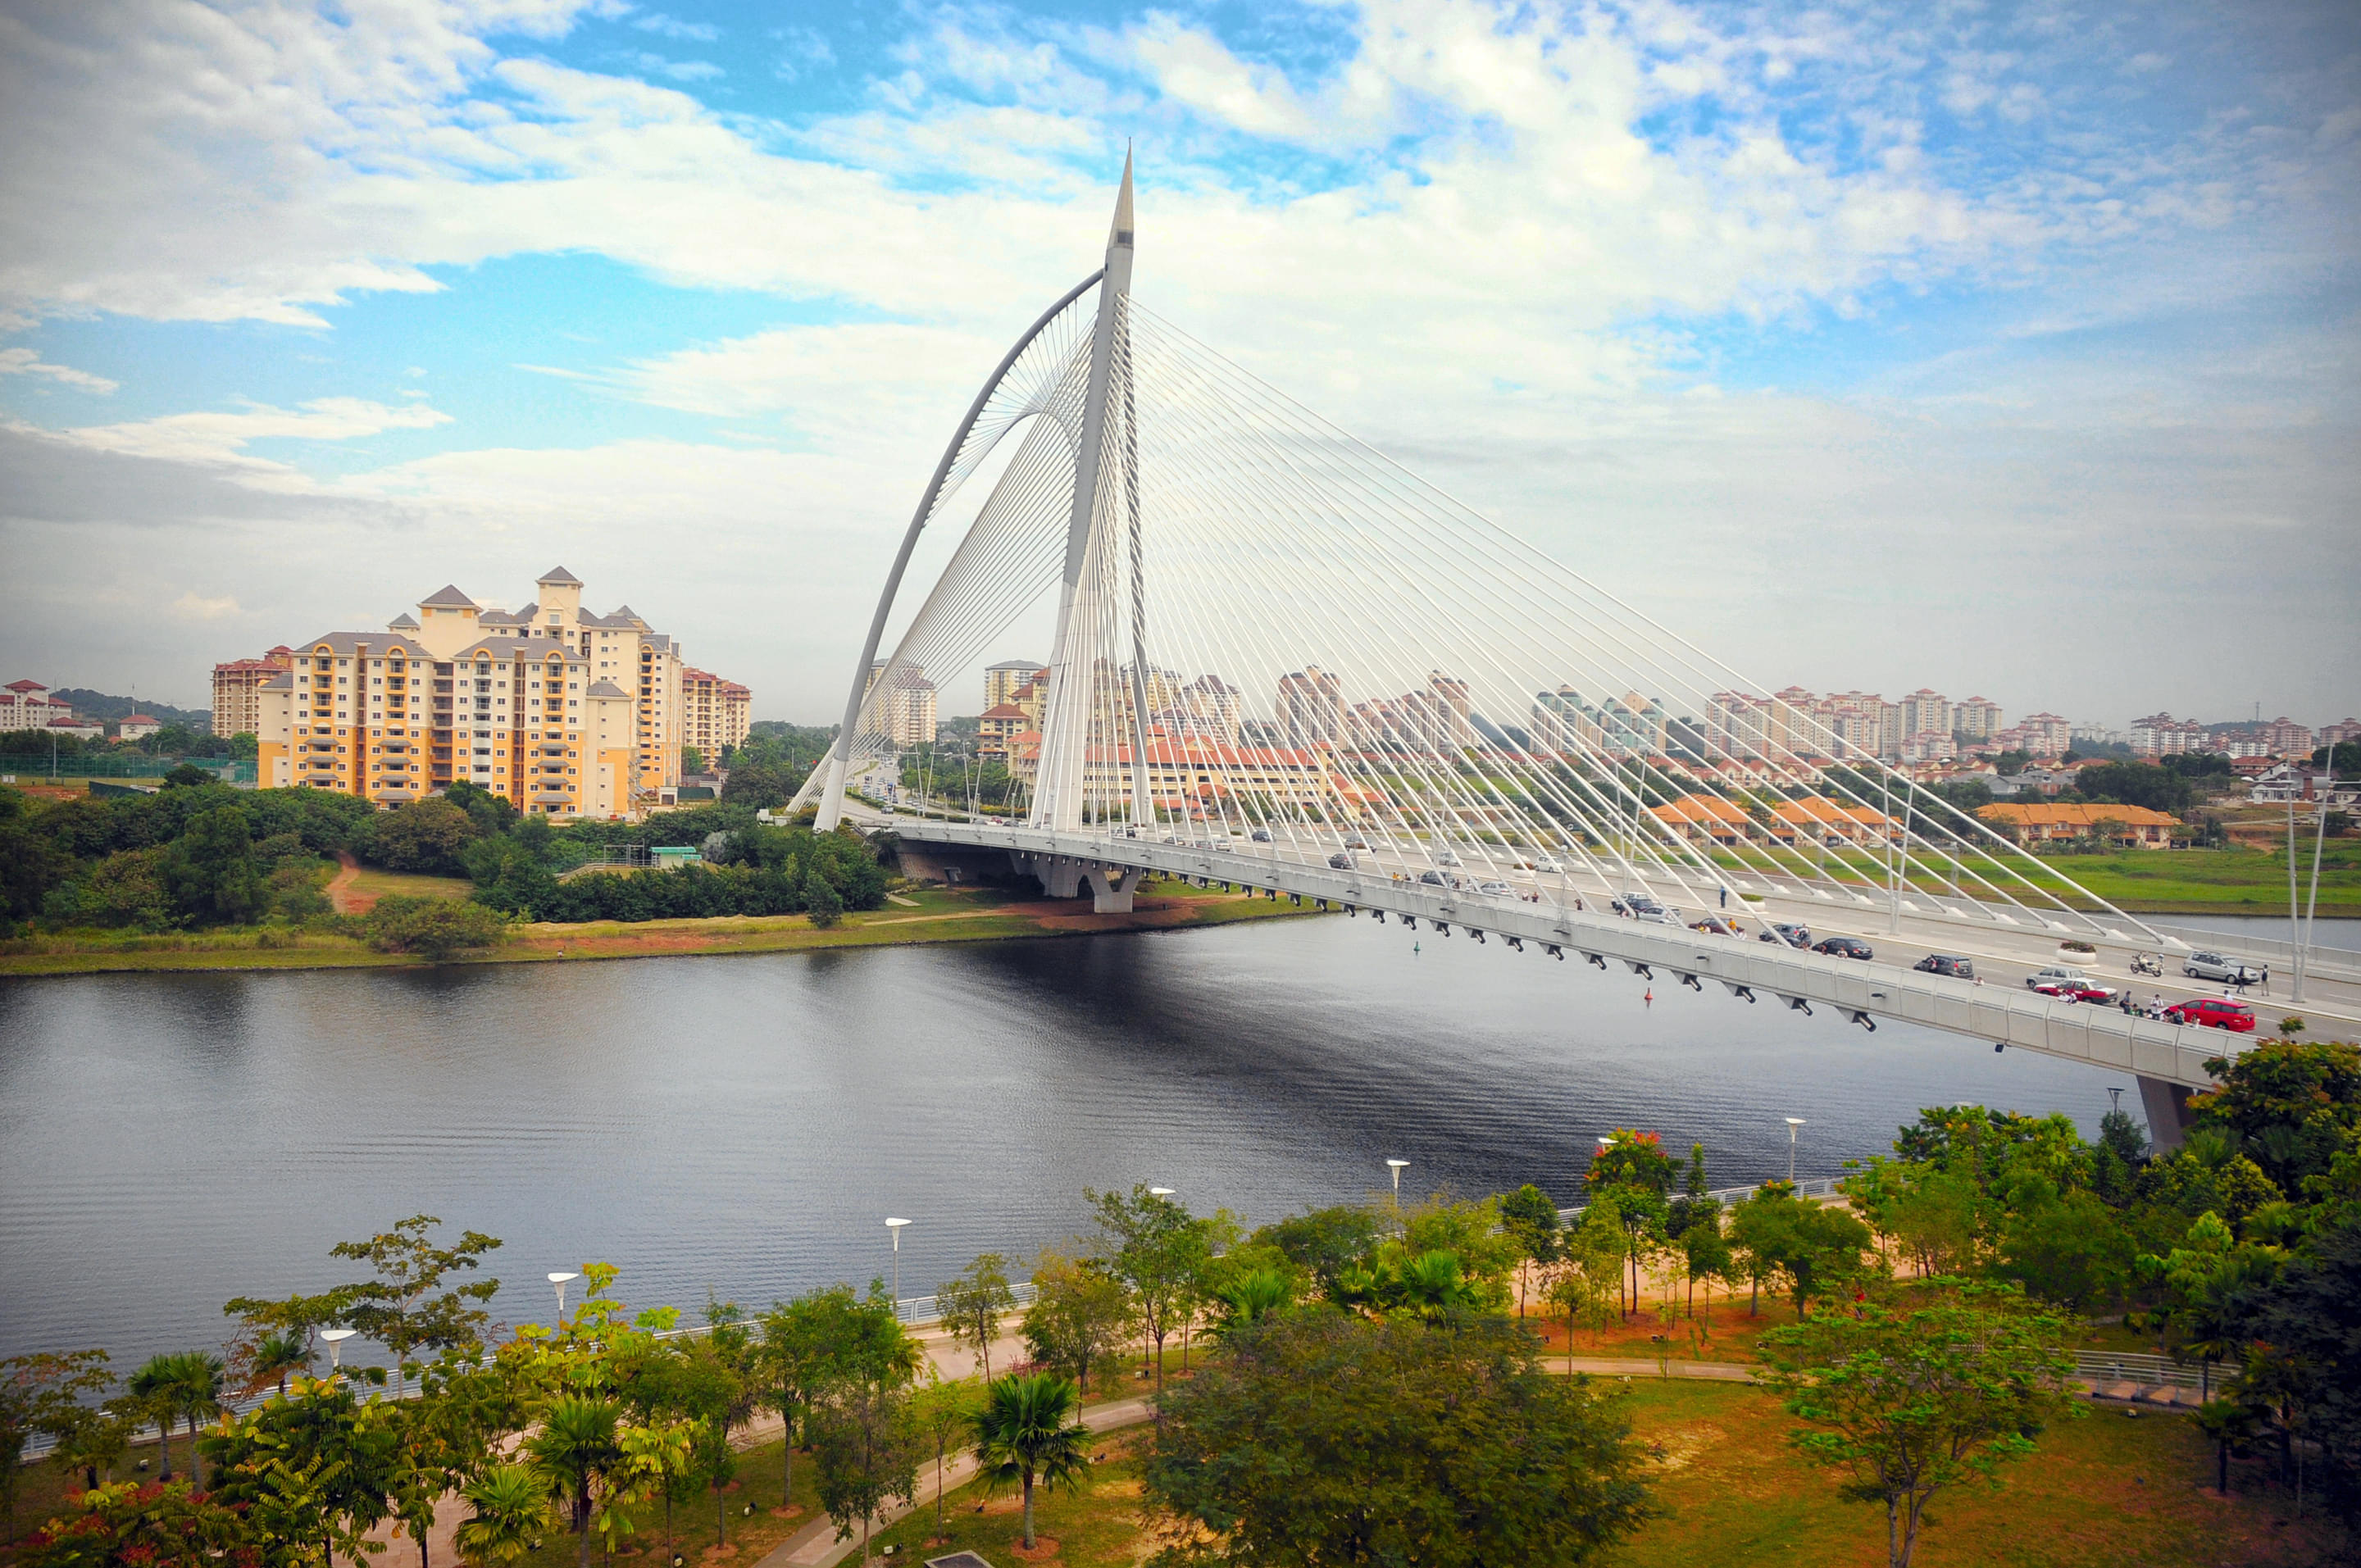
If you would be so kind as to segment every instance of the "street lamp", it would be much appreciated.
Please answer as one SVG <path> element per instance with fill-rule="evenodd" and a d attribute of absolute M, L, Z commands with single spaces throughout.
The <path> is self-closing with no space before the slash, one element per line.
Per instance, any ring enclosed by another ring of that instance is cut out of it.
<path fill-rule="evenodd" d="M 1385 1163 L 1390 1169 L 1392 1180 L 1393 1192 L 1398 1204 L 1401 1171 L 1409 1165 L 1407 1160 L 1397 1158 L 1388 1158 Z"/>
<path fill-rule="evenodd" d="M 1792 1117 L 1784 1118 L 1790 1129 L 1790 1167 L 1788 1178 L 1789 1185 L 1793 1185 L 1795 1180 L 1795 1151 L 1797 1130 L 1806 1123 L 1802 1119 Z"/>
<path fill-rule="evenodd" d="M 577 1272 L 549 1272 L 545 1277 L 555 1288 L 557 1303 L 557 1316 L 562 1325 L 565 1303 L 566 1284 L 581 1276 Z"/>
<path fill-rule="evenodd" d="M 340 1354 L 342 1343 L 355 1335 L 357 1332 L 346 1327 L 321 1330 L 320 1338 L 328 1343 L 332 1357 L 332 1377 L 340 1372 Z"/>
<path fill-rule="evenodd" d="M 900 1318 L 901 1305 L 898 1284 L 898 1264 L 899 1231 L 913 1223 L 906 1218 L 889 1217 L 884 1220 L 893 1242 L 893 1291 L 897 1320 Z"/>
<path fill-rule="evenodd" d="M 1150 1196 L 1166 1197 L 1175 1195 L 1177 1190 L 1164 1187 L 1153 1187 L 1148 1190 Z"/>

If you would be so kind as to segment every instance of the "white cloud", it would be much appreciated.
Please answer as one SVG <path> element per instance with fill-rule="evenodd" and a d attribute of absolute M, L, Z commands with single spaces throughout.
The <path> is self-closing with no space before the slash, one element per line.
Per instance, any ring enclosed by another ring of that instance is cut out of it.
<path fill-rule="evenodd" d="M 192 590 L 183 593 L 171 606 L 173 612 L 183 619 L 206 621 L 222 620 L 239 615 L 242 610 L 234 596 L 204 597 Z"/>
<path fill-rule="evenodd" d="M 254 404 L 235 411 L 198 411 L 162 416 L 135 422 L 75 428 L 66 437 L 89 447 L 130 455 L 226 464 L 291 475 L 283 466 L 249 455 L 245 449 L 255 441 L 276 439 L 341 442 L 394 430 L 422 430 L 450 422 L 450 416 L 419 402 L 395 407 L 352 397 L 309 400 L 297 411 Z"/>
<path fill-rule="evenodd" d="M 71 367 L 42 361 L 38 351 L 23 347 L 0 349 L 0 375 L 23 375 L 48 378 L 80 390 L 99 394 L 109 394 L 118 389 L 118 383 L 109 378 Z"/>
<path fill-rule="evenodd" d="M 721 29 L 714 24 L 684 21 L 663 13 L 650 13 L 634 17 L 630 24 L 634 27 L 676 40 L 714 41 L 721 36 Z"/>

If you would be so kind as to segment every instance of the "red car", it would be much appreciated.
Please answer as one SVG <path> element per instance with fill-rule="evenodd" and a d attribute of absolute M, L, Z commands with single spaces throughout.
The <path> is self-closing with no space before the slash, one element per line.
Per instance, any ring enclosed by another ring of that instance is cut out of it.
<path fill-rule="evenodd" d="M 2179 1024 L 2204 1025 L 2236 1032 L 2253 1032 L 2257 1026 L 2256 1016 L 2250 1005 L 2222 999 L 2202 998 L 2175 1004 L 2164 1009 L 2164 1018 Z"/>
<path fill-rule="evenodd" d="M 2043 982 L 2030 987 L 2037 994 L 2083 1003 L 2113 1004 L 2120 994 L 2114 988 L 2085 981 L 2081 982 Z"/>

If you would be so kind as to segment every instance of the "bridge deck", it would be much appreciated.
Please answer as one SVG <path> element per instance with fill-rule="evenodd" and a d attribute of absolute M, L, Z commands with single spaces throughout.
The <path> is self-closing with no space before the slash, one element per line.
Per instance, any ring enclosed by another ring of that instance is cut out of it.
<path fill-rule="evenodd" d="M 1822 936 L 1839 928 L 1870 941 L 1879 958 L 1867 962 L 1617 916 L 1606 908 L 1610 889 L 1560 887 L 1558 878 L 1535 879 L 1504 897 L 1418 883 L 1425 861 L 1391 865 L 1384 853 L 1356 853 L 1354 870 L 1311 863 L 1247 840 L 1174 842 L 900 816 L 884 819 L 906 839 L 1051 857 L 1085 868 L 1133 869 L 1268 890 L 1539 950 L 1771 1005 L 1830 1009 L 1839 1023 L 1897 1019 L 2197 1090 L 2213 1086 L 2203 1061 L 2248 1048 L 2254 1038 L 2044 997 L 2020 984 L 2022 972 L 2061 961 L 2053 934 L 2004 931 L 1964 918 L 1916 914 L 1894 917 L 1883 905 L 1838 911 L 1814 896 L 1773 897 L 1743 918 L 1808 919 Z M 2361 1021 L 2354 983 L 2316 970 L 2306 1014 Z M 1908 966 L 1930 950 L 1975 957 L 1985 984 L 1919 971 Z M 2135 933 L 2078 962 L 2090 972 L 2121 986 L 2128 956 L 2142 945 Z M 2170 1000 L 2213 992 L 2181 980 L 2176 972 L 2163 980 L 2130 980 L 2136 992 L 2161 992 Z M 2277 1023 L 2268 997 L 2249 996 L 2267 1032 Z M 1826 925 L 1832 912 L 1849 917 L 1842 928 Z"/>

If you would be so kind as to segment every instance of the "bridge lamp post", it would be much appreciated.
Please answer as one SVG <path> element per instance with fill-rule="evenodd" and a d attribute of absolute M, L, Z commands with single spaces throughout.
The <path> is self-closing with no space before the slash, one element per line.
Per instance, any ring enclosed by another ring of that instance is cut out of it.
<path fill-rule="evenodd" d="M 346 1328 L 321 1330 L 320 1338 L 328 1343 L 332 1357 L 332 1377 L 340 1374 L 341 1359 L 341 1346 L 343 1342 L 354 1336 L 357 1331 Z"/>
<path fill-rule="evenodd" d="M 1803 1119 L 1789 1117 L 1784 1119 L 1790 1130 L 1790 1165 L 1788 1178 L 1789 1185 L 1793 1185 L 1795 1180 L 1797 1131 L 1806 1123 Z"/>
<path fill-rule="evenodd" d="M 889 1232 L 893 1245 L 892 1287 L 896 1315 L 898 1322 L 901 1313 L 901 1299 L 899 1296 L 898 1269 L 899 1231 L 913 1223 L 906 1218 L 888 1217 L 884 1222 Z"/>
<path fill-rule="evenodd" d="M 557 1305 L 557 1316 L 562 1322 L 564 1311 L 566 1284 L 579 1277 L 578 1272 L 549 1272 L 545 1277 L 555 1288 Z"/>

